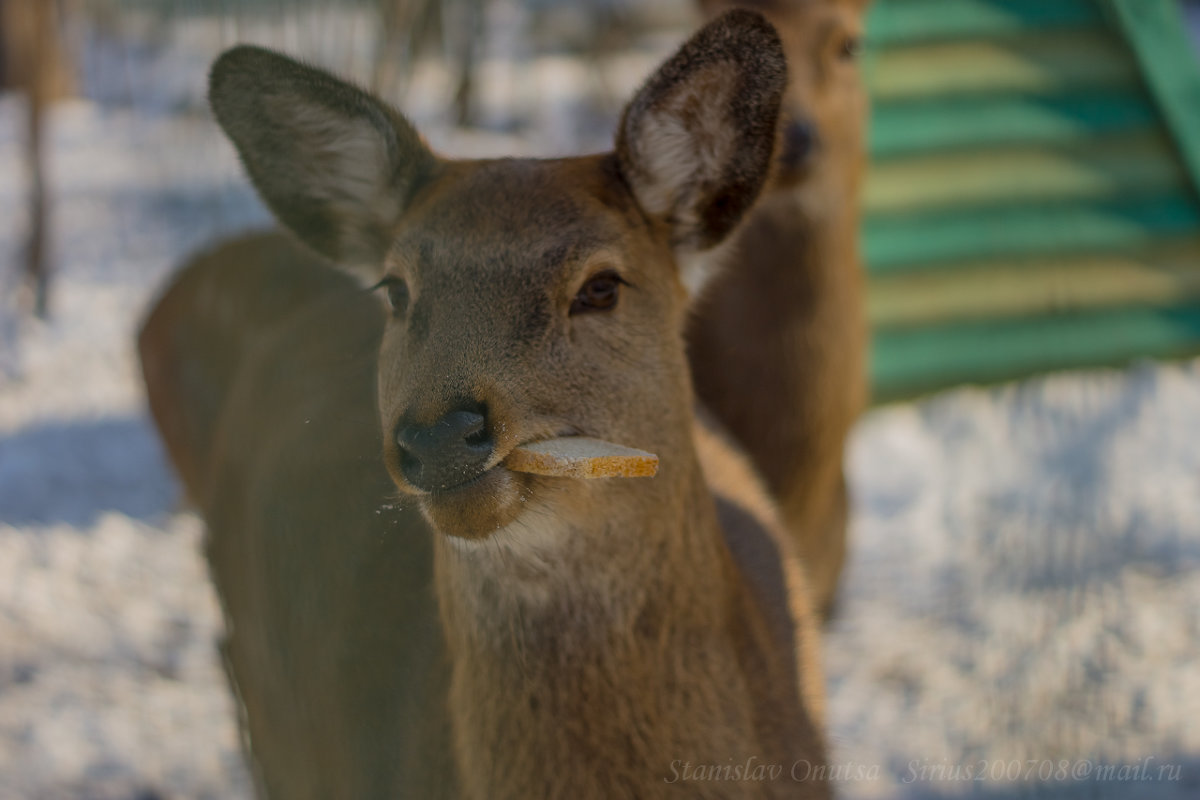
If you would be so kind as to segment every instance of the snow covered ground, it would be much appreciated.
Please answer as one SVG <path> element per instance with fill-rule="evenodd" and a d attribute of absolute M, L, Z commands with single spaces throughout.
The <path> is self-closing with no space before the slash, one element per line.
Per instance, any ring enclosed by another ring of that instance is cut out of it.
<path fill-rule="evenodd" d="M 918 403 L 874 410 L 859 426 L 849 457 L 855 500 L 854 538 L 843 607 L 825 642 L 834 753 L 841 795 L 848 798 L 1188 798 L 1200 796 L 1200 417 L 1200 361 L 1048 376 L 995 389 L 961 389 Z M 51 146 L 58 274 L 51 321 L 21 323 L 18 340 L 0 344 L 0 524 L 0 798 L 235 798 L 249 796 L 230 699 L 215 655 L 220 616 L 199 553 L 201 524 L 179 505 L 179 492 L 145 412 L 133 350 L 134 330 L 146 304 L 184 254 L 222 233 L 263 224 L 267 218 L 241 179 L 233 156 L 202 113 L 190 109 L 202 88 L 204 58 L 191 57 L 152 103 L 126 107 L 75 102 L 54 111 Z M 0 215 L 0 267 L 10 275 L 24 229 L 17 101 L 0 99 Z M 433 139 L 452 151 L 562 151 L 608 133 L 540 125 L 534 137 L 463 136 L 439 127 L 431 109 Z M 183 27 L 175 57 L 202 51 L 203 30 Z M 95 47 L 92 68 L 115 69 L 112 52 Z"/>

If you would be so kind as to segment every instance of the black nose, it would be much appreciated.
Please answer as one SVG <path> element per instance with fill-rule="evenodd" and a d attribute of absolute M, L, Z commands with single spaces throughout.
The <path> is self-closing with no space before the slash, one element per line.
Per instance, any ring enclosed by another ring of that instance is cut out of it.
<path fill-rule="evenodd" d="M 793 119 L 787 123 L 783 131 L 781 148 L 779 158 L 783 166 L 791 168 L 798 168 L 804 166 L 815 150 L 818 142 L 818 136 L 816 128 L 808 119 Z"/>
<path fill-rule="evenodd" d="M 452 410 L 431 426 L 407 425 L 403 419 L 397 426 L 395 435 L 400 451 L 400 467 L 405 479 L 418 488 L 428 491 L 446 490 L 469 482 L 483 473 L 485 464 L 492 454 L 494 443 L 488 430 L 486 409 L 477 406 Z"/>

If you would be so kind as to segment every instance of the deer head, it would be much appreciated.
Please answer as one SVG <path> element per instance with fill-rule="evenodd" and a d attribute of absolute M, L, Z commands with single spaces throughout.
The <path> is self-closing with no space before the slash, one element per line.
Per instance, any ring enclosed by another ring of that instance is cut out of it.
<path fill-rule="evenodd" d="M 515 473 L 503 461 L 521 443 L 563 435 L 587 435 L 664 454 L 661 485 L 668 486 L 690 463 L 691 385 L 682 339 L 693 258 L 723 241 L 753 204 L 768 176 L 786 68 L 779 38 L 770 24 L 755 12 L 733 11 L 708 24 L 649 79 L 627 108 L 617 129 L 615 153 L 571 159 L 454 161 L 434 156 L 408 122 L 390 106 L 327 73 L 266 50 L 245 46 L 228 51 L 212 68 L 210 98 L 219 123 L 233 141 L 259 194 L 283 224 L 308 245 L 359 276 L 379 294 L 388 321 L 379 354 L 378 399 L 387 468 L 400 492 L 416 497 L 432 526 L 451 537 L 482 539 L 533 510 L 582 513 L 628 489 Z"/>

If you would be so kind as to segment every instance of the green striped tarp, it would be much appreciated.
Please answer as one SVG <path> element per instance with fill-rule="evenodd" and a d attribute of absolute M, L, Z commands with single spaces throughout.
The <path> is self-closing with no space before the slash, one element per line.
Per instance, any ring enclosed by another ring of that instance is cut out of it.
<path fill-rule="evenodd" d="M 1175 0 L 876 0 L 869 19 L 867 75 L 873 103 L 862 245 L 870 276 L 869 307 L 873 327 L 872 382 L 879 401 L 920 394 L 963 382 L 991 382 L 1058 368 L 1122 363 L 1140 357 L 1171 357 L 1200 352 L 1200 73 Z"/>

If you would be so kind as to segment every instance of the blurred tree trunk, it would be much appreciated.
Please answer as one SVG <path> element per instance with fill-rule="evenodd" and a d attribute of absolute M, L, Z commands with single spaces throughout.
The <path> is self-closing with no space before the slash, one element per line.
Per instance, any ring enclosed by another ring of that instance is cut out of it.
<path fill-rule="evenodd" d="M 70 94 L 73 81 L 60 33 L 58 5 L 54 0 L 0 0 L 0 88 L 22 92 L 27 96 L 28 120 L 26 135 L 26 168 L 28 172 L 30 223 L 25 255 L 26 280 L 32 291 L 34 311 L 44 317 L 48 306 L 49 271 L 47 261 L 48 221 L 47 195 L 43 147 L 44 111 L 51 101 Z"/>
<path fill-rule="evenodd" d="M 454 107 L 456 124 L 463 125 L 472 122 L 473 77 L 484 32 L 485 0 L 378 0 L 383 31 L 375 55 L 371 90 L 394 102 L 403 95 L 421 49 L 432 41 L 438 45 L 447 64 L 455 73 Z"/>
<path fill-rule="evenodd" d="M 378 39 L 370 88 L 374 92 L 394 102 L 400 98 L 406 89 L 419 49 L 420 43 L 431 35 L 431 29 L 437 25 L 436 3 L 431 0 L 378 0 L 382 32 Z"/>

